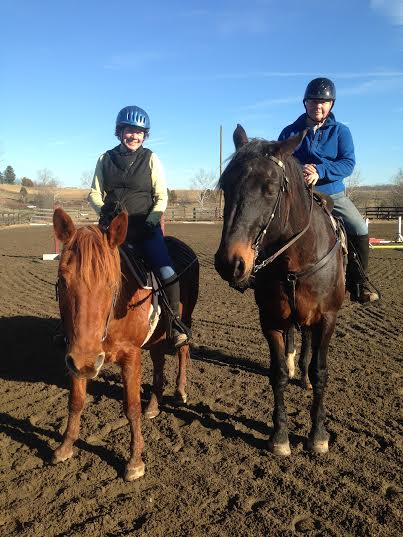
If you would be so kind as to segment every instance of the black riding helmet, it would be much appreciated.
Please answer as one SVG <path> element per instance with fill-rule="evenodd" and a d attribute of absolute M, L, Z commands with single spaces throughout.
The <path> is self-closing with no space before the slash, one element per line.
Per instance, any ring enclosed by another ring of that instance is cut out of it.
<path fill-rule="evenodd" d="M 312 100 L 331 100 L 334 102 L 336 99 L 336 89 L 334 83 L 330 79 L 326 78 L 315 78 L 307 85 L 304 96 L 304 102 L 309 99 Z"/>
<path fill-rule="evenodd" d="M 306 100 L 318 100 L 333 101 L 329 111 L 329 115 L 335 103 L 336 97 L 336 89 L 334 83 L 330 79 L 321 77 L 312 80 L 308 84 L 305 91 L 303 102 L 307 114 L 314 122 L 314 119 L 309 116 L 306 106 Z"/>

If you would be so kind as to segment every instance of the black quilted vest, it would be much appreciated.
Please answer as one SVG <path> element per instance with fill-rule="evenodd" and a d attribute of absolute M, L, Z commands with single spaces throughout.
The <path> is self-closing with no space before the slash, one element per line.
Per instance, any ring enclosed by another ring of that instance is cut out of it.
<path fill-rule="evenodd" d="M 121 144 L 111 150 L 107 151 L 103 158 L 103 187 L 106 194 L 104 201 L 106 203 L 118 201 L 124 206 L 128 213 L 129 217 L 129 225 L 127 239 L 130 242 L 140 240 L 143 233 L 145 220 L 153 207 L 152 186 L 151 172 L 149 164 L 152 152 L 142 146 L 134 152 L 126 150 Z"/>

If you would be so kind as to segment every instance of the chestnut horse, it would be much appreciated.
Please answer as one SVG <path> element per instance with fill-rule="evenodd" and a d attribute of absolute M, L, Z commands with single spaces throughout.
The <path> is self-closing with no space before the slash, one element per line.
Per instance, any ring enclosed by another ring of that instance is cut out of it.
<path fill-rule="evenodd" d="M 244 130 L 239 124 L 234 133 L 236 151 L 220 178 L 219 186 L 224 192 L 224 221 L 220 246 L 215 256 L 215 267 L 222 278 L 241 291 L 253 282 L 255 298 L 259 311 L 261 328 L 270 348 L 270 381 L 274 394 L 273 433 L 270 439 L 270 448 L 275 454 L 290 455 L 284 393 L 292 363 L 287 364 L 287 336 L 293 333 L 294 326 L 300 327 L 303 333 L 302 366 L 307 358 L 309 344 L 312 353 L 308 372 L 313 388 L 313 401 L 311 409 L 312 424 L 307 447 L 318 453 L 328 452 L 328 434 L 325 428 L 324 394 L 328 376 L 327 355 L 329 342 L 334 331 L 337 314 L 345 296 L 343 254 L 338 235 L 325 208 L 315 201 L 312 191 L 305 186 L 302 169 L 292 154 L 302 140 L 305 132 L 282 142 L 270 142 L 263 140 L 248 140 Z"/>
<path fill-rule="evenodd" d="M 166 325 L 163 315 L 149 341 L 143 346 L 149 331 L 149 316 L 152 299 L 152 291 L 140 287 L 117 249 L 125 240 L 128 222 L 128 216 L 124 211 L 113 219 L 107 232 L 102 233 L 98 226 L 92 225 L 76 228 L 72 220 L 60 207 L 54 213 L 53 221 L 55 234 L 64 246 L 61 254 L 58 276 L 58 288 L 60 311 L 67 343 L 65 361 L 71 377 L 68 424 L 61 444 L 54 452 L 53 462 L 63 461 L 73 456 L 73 445 L 79 434 L 80 418 L 85 402 L 87 381 L 96 377 L 105 361 L 119 364 L 122 371 L 124 394 L 124 410 L 129 422 L 131 434 L 130 458 L 126 465 L 125 479 L 129 481 L 141 477 L 146 469 L 141 457 L 144 445 L 141 431 L 141 401 L 140 397 L 141 365 L 141 348 L 149 349 L 154 367 L 152 396 L 145 412 L 146 416 L 152 418 L 158 414 L 163 391 L 163 370 L 166 346 Z M 197 300 L 198 290 L 199 266 L 196 255 L 190 248 L 176 239 L 171 239 L 194 261 L 180 276 L 181 298 L 181 318 L 190 327 L 192 313 Z M 178 350 L 179 368 L 176 384 L 176 395 L 181 401 L 186 402 L 186 363 L 189 356 L 189 346 L 185 345 Z"/>

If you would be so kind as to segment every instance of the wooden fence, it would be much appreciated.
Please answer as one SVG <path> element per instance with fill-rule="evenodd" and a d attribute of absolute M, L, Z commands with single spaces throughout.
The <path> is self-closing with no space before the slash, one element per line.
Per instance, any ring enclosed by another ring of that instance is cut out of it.
<path fill-rule="evenodd" d="M 389 220 L 396 219 L 400 216 L 403 216 L 403 207 L 386 207 L 379 206 L 375 207 L 367 207 L 359 210 L 365 218 L 383 220 Z"/>
<path fill-rule="evenodd" d="M 83 224 L 98 223 L 98 217 L 96 213 L 91 208 L 85 209 L 80 208 L 68 207 L 64 207 L 65 212 L 70 215 L 70 216 L 76 224 Z M 51 224 L 54 210 L 52 209 L 45 209 L 35 208 L 33 211 L 30 222 L 32 224 Z"/>
<path fill-rule="evenodd" d="M 223 216 L 223 211 L 217 207 L 207 208 L 203 208 L 186 205 L 180 205 L 176 206 L 169 206 L 165 213 L 165 222 L 208 222 L 221 221 Z M 53 209 L 47 209 L 34 208 L 21 210 L 5 209 L 0 209 L 0 226 L 4 226 L 29 223 L 38 225 L 52 223 Z M 403 207 L 368 207 L 359 209 L 364 218 L 380 220 L 397 220 L 399 216 L 403 216 Z M 65 211 L 70 215 L 76 224 L 98 223 L 98 216 L 92 208 L 72 207 L 64 207 Z"/>
<path fill-rule="evenodd" d="M 187 222 L 218 221 L 222 219 L 222 212 L 218 207 L 208 208 L 193 207 L 186 205 L 180 206 L 169 206 L 164 214 L 166 222 Z"/>
<path fill-rule="evenodd" d="M 0 209 L 0 226 L 6 226 L 20 224 L 25 224 L 30 222 L 32 212 L 27 210 L 22 211 L 18 210 Z"/>
<path fill-rule="evenodd" d="M 218 207 L 208 208 L 203 209 L 186 205 L 178 206 L 168 207 L 165 213 L 165 222 L 200 222 L 209 221 L 207 222 L 220 221 L 222 218 L 222 210 L 220 211 Z M 23 210 L 7 210 L 9 209 L 0 210 L 0 226 L 5 226 L 15 224 L 24 224 L 29 223 L 33 225 L 37 225 L 52 224 L 53 209 L 35 208 Z M 80 225 L 98 222 L 98 216 L 92 208 L 72 207 L 62 207 L 71 217 L 76 224 Z"/>

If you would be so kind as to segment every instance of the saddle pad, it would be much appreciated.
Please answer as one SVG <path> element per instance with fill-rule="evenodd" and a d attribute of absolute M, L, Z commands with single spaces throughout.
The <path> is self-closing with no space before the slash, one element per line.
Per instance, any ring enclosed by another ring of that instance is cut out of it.
<path fill-rule="evenodd" d="M 142 347 L 148 342 L 154 332 L 160 318 L 161 313 L 161 309 L 159 305 L 158 304 L 156 309 L 154 304 L 151 304 L 150 310 L 148 315 L 149 329 L 146 337 L 141 346 Z"/>

